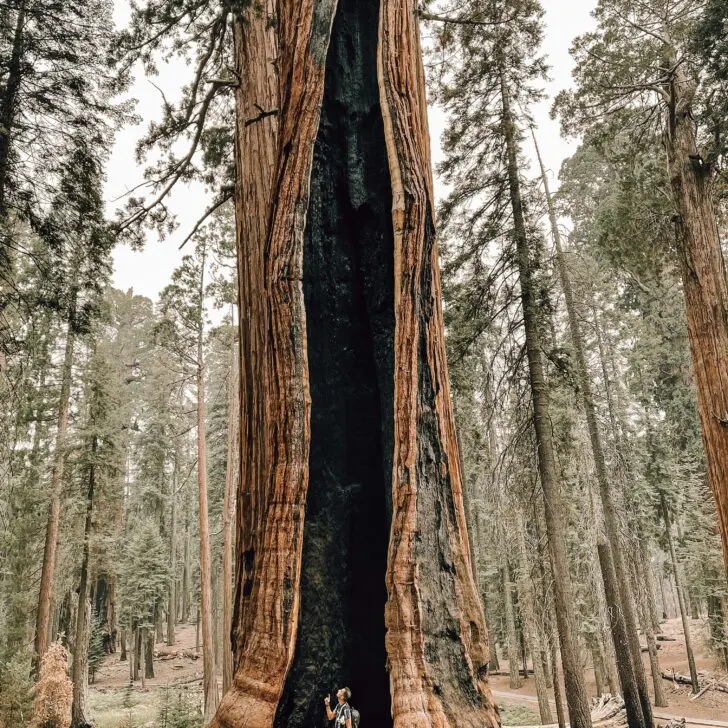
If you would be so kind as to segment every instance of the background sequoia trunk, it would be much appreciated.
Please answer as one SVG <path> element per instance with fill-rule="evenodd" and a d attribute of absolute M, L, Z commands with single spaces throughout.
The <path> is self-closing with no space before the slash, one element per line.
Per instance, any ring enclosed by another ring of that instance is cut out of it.
<path fill-rule="evenodd" d="M 691 106 L 695 89 L 675 62 L 676 70 L 667 90 L 670 100 L 666 113 L 667 128 L 666 141 L 669 175 L 678 213 L 676 217 L 676 240 L 681 270 L 687 323 L 709 481 L 715 500 L 726 568 L 728 573 L 728 284 L 716 217 L 710 189 L 712 172 L 698 154 Z"/>
<path fill-rule="evenodd" d="M 237 220 L 241 323 L 241 482 L 237 512 L 237 564 L 232 633 L 236 676 L 213 721 L 215 727 L 324 725 L 323 696 L 347 683 L 372 725 L 497 727 L 499 720 L 485 679 L 489 644 L 473 578 L 462 500 L 462 481 L 446 371 L 423 78 L 415 2 L 404 0 L 267 0 L 260 9 L 247 9 L 235 21 L 236 54 L 241 85 L 237 92 Z"/>

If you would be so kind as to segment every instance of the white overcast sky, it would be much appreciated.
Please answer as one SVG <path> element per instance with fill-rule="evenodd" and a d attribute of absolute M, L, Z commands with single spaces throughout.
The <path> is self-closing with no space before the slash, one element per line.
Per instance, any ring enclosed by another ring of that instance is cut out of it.
<path fill-rule="evenodd" d="M 597 0 L 541 0 L 546 13 L 543 52 L 548 58 L 551 80 L 545 88 L 550 98 L 533 110 L 545 164 L 553 173 L 554 181 L 563 160 L 574 152 L 574 142 L 561 139 L 558 123 L 549 118 L 550 101 L 558 91 L 571 85 L 572 61 L 568 51 L 574 37 L 591 29 L 594 25 L 590 14 Z M 117 247 L 114 254 L 115 269 L 113 279 L 114 286 L 125 290 L 131 288 L 137 293 L 154 298 L 168 282 L 183 253 L 178 250 L 179 244 L 206 206 L 207 200 L 201 186 L 181 188 L 173 195 L 169 207 L 181 223 L 177 233 L 160 242 L 152 233 L 143 251 L 135 252 L 124 246 Z M 112 209 L 117 205 L 113 201 L 142 180 L 142 167 L 136 163 L 134 150 L 137 139 L 141 136 L 150 120 L 159 120 L 161 115 L 161 93 L 146 78 L 138 77 L 131 91 L 131 96 L 137 99 L 136 113 L 144 120 L 142 124 L 125 128 L 118 134 L 107 171 L 106 197 Z M 189 66 L 181 62 L 166 65 L 160 64 L 160 74 L 151 80 L 171 99 L 176 98 L 189 73 Z M 430 116 L 433 157 L 439 159 L 439 139 L 445 120 L 443 114 L 434 109 Z M 126 25 L 129 10 L 127 0 L 117 0 L 115 4 L 115 21 L 119 27 Z"/>

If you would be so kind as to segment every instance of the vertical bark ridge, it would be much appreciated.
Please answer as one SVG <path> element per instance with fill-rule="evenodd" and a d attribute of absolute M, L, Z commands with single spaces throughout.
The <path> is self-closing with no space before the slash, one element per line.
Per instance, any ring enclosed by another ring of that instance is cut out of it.
<path fill-rule="evenodd" d="M 670 91 L 674 101 L 668 112 L 667 152 L 670 181 L 679 214 L 676 218 L 677 245 L 686 307 L 686 315 L 703 441 L 706 453 L 708 480 L 716 502 L 725 563 L 728 570 L 728 283 L 714 206 L 710 189 L 711 171 L 705 168 L 698 154 L 691 104 L 694 91 L 678 69 Z"/>
<path fill-rule="evenodd" d="M 264 474 L 268 439 L 259 435 L 265 431 L 265 357 L 268 313 L 264 301 L 264 257 L 275 167 L 278 132 L 278 83 L 274 68 L 278 45 L 273 23 L 269 22 L 275 15 L 275 0 L 267 0 L 260 10 L 250 8 L 233 18 L 237 77 L 242 79 L 236 97 L 236 225 L 240 321 L 241 410 L 240 415 L 241 438 L 240 461 L 241 492 L 237 511 L 237 530 L 240 540 L 237 556 L 232 638 L 235 645 L 235 655 L 240 656 L 244 636 L 241 630 L 252 589 L 255 561 L 254 536 L 261 527 Z"/>
<path fill-rule="evenodd" d="M 243 364 L 241 494 L 237 520 L 241 535 L 239 573 L 236 584 L 235 677 L 211 725 L 271 727 L 294 652 L 299 617 L 301 560 L 310 435 L 310 407 L 304 302 L 302 286 L 303 242 L 314 141 L 317 133 L 324 80 L 324 63 L 335 7 L 334 0 L 303 0 L 248 7 L 234 23 L 240 78 L 246 79 L 237 95 L 238 170 L 236 212 L 239 240 L 241 360 Z M 265 127 L 252 134 L 256 146 L 246 147 L 251 127 L 270 123 L 275 111 L 278 127 Z M 246 210 L 244 200 L 253 198 L 255 206 Z"/>
<path fill-rule="evenodd" d="M 488 644 L 485 623 L 473 577 L 463 505 L 462 478 L 450 398 L 445 352 L 439 273 L 433 214 L 433 196 L 423 72 L 415 3 L 401 0 L 380 0 L 378 74 L 392 189 L 395 275 L 395 433 L 393 475 L 393 513 L 387 571 L 388 602 L 385 614 L 394 724 L 398 728 L 413 726 L 496 726 L 499 720 L 487 683 Z"/>

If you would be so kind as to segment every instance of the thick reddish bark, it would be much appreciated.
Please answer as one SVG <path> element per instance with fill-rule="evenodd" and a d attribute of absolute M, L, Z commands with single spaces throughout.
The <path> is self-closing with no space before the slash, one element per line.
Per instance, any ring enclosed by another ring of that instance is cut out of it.
<path fill-rule="evenodd" d="M 385 615 L 394 726 L 494 726 L 500 722 L 486 680 L 489 653 L 485 623 L 472 574 L 462 494 L 462 476 L 451 403 L 445 351 L 439 271 L 433 219 L 434 208 L 424 80 L 415 2 L 408 0 L 381 0 L 378 48 L 378 75 L 393 198 L 395 332 L 393 508 L 387 571 L 388 600 Z"/>
<path fill-rule="evenodd" d="M 237 512 L 237 570 L 233 624 L 235 676 L 212 725 L 218 726 L 311 726 L 323 722 L 323 694 L 349 680 L 371 724 L 403 726 L 497 726 L 498 716 L 485 680 L 489 645 L 472 573 L 462 498 L 462 479 L 447 381 L 423 79 L 415 3 L 411 0 L 339 0 L 294 0 L 268 1 L 261 10 L 248 9 L 235 22 L 236 51 L 242 82 L 237 95 L 237 216 L 241 333 L 241 481 Z"/>
<path fill-rule="evenodd" d="M 703 439 L 706 455 L 709 483 L 715 498 L 726 566 L 728 570 L 728 285 L 713 201 L 710 189 L 711 170 L 704 166 L 698 153 L 691 105 L 695 89 L 675 63 L 677 69 L 668 90 L 671 101 L 668 107 L 666 140 L 670 180 L 678 212 L 676 217 L 677 241 L 685 300 L 687 322 Z"/>

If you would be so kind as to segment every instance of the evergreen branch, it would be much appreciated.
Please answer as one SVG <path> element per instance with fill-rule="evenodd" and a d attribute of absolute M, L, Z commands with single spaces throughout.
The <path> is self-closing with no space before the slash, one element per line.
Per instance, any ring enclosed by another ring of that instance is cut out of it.
<path fill-rule="evenodd" d="M 220 198 L 209 207 L 197 221 L 190 232 L 178 247 L 181 250 L 194 236 L 205 221 L 220 207 L 233 197 L 233 191 L 229 190 L 224 191 Z"/>
<path fill-rule="evenodd" d="M 191 8 L 172 18 L 156 33 L 149 38 L 145 39 L 136 45 L 130 46 L 124 49 L 128 53 L 134 53 L 154 44 L 165 35 L 187 15 L 192 15 L 194 11 L 198 10 L 206 5 L 207 0 L 201 0 Z"/>
<path fill-rule="evenodd" d="M 209 44 L 205 52 L 199 61 L 193 82 L 191 88 L 189 101 L 186 109 L 184 118 L 186 123 L 190 121 L 197 98 L 198 91 L 201 83 L 206 66 L 215 51 L 218 40 L 218 33 L 224 28 L 228 13 L 225 11 L 215 19 L 211 25 Z"/>
<path fill-rule="evenodd" d="M 670 45 L 667 39 L 656 32 L 634 22 L 624 15 L 615 9 L 614 11 L 615 15 L 637 30 L 643 33 L 651 36 L 665 45 Z"/>
<path fill-rule="evenodd" d="M 429 13 L 430 12 L 420 11 L 418 16 L 423 20 L 451 24 L 471 26 L 482 27 L 490 27 L 503 25 L 512 22 L 517 19 L 517 13 L 505 20 L 491 21 L 484 21 L 473 18 L 462 18 Z"/>
<path fill-rule="evenodd" d="M 213 86 L 203 100 L 197 119 L 194 137 L 186 155 L 175 167 L 174 172 L 170 172 L 160 180 L 169 179 L 168 183 L 155 199 L 151 202 L 142 206 L 128 218 L 120 223 L 116 232 L 122 232 L 143 219 L 156 207 L 161 204 L 181 178 L 191 163 L 200 141 L 204 127 L 207 114 L 210 105 L 217 92 L 218 87 Z"/>

